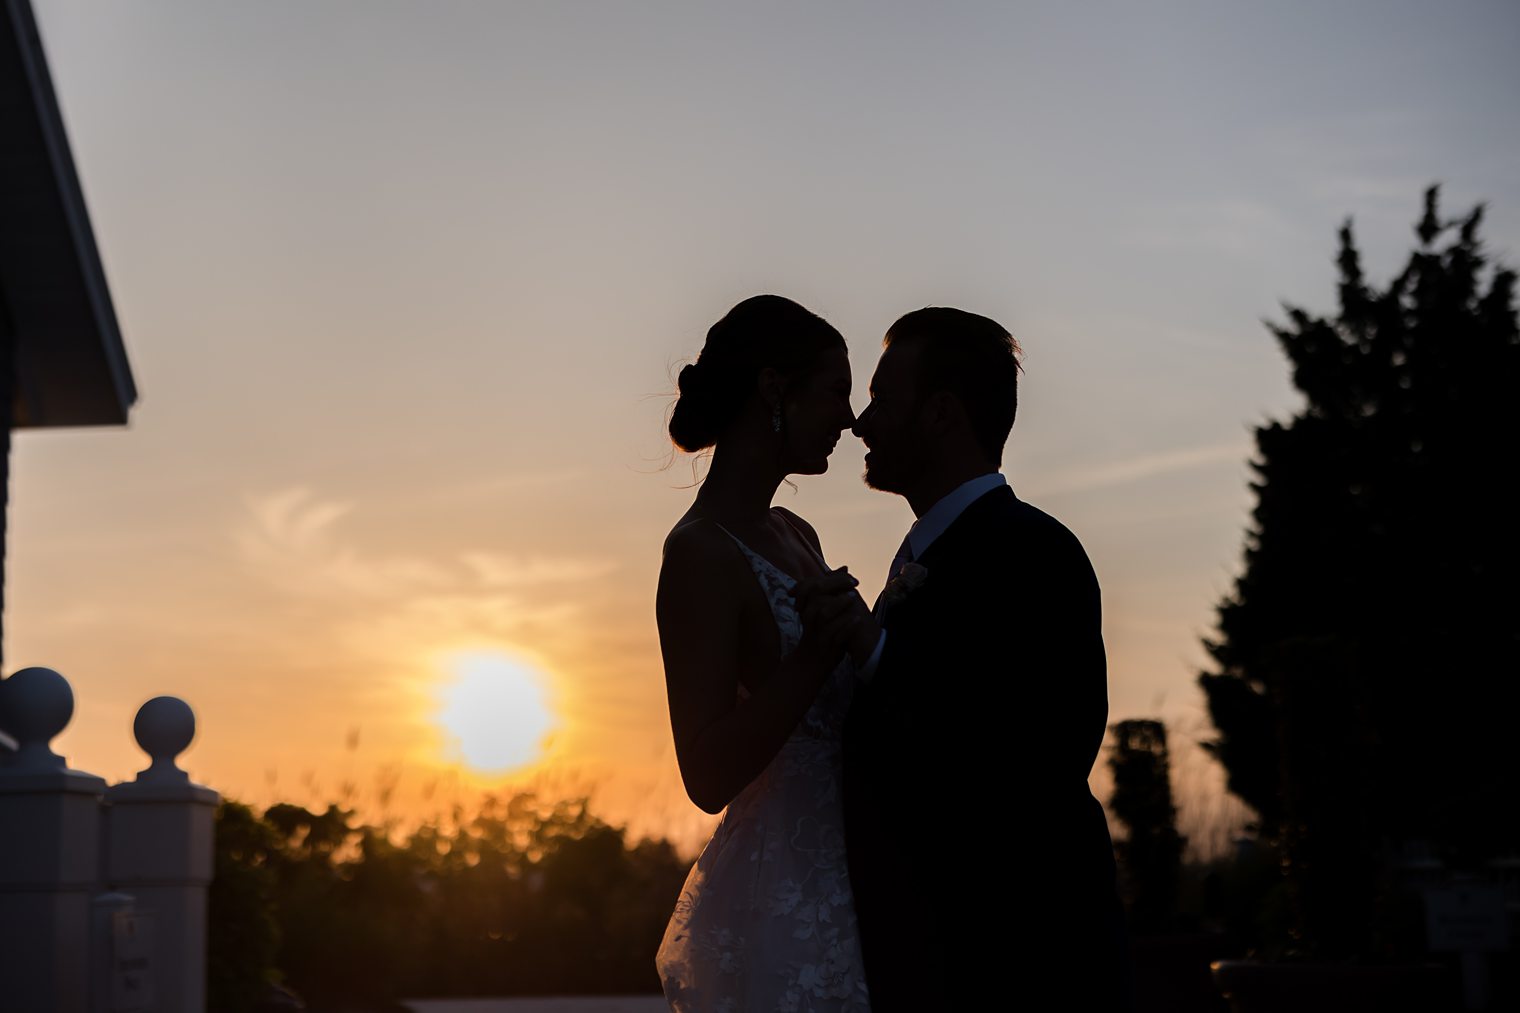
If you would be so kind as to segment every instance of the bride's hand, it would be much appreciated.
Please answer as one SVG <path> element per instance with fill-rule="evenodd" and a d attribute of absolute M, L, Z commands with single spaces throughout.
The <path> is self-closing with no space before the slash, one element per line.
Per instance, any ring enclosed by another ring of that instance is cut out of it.
<path fill-rule="evenodd" d="M 843 566 L 827 573 L 799 581 L 793 591 L 795 607 L 802 624 L 803 634 L 799 649 L 815 656 L 829 668 L 836 664 L 845 651 L 848 632 L 841 621 L 849 603 L 841 593 L 853 586 L 855 580 Z"/>
<path fill-rule="evenodd" d="M 875 651 L 882 635 L 882 629 L 870 609 L 858 593 L 851 593 L 857 604 L 851 611 L 852 619 L 850 630 L 850 638 L 846 648 L 857 666 L 863 666 L 868 662 Z"/>
<path fill-rule="evenodd" d="M 802 619 L 805 639 L 813 631 L 819 644 L 827 645 L 829 656 L 836 661 L 841 654 L 848 652 L 859 662 L 866 660 L 874 649 L 880 632 L 870 612 L 857 590 L 859 582 L 843 566 L 832 572 L 800 582 L 795 592 L 798 611 Z"/>
<path fill-rule="evenodd" d="M 834 621 L 840 624 L 845 638 L 845 648 L 857 666 L 864 666 L 874 652 L 882 634 L 881 628 L 869 607 L 853 585 L 838 592 L 838 596 L 846 599 L 846 607 Z"/>

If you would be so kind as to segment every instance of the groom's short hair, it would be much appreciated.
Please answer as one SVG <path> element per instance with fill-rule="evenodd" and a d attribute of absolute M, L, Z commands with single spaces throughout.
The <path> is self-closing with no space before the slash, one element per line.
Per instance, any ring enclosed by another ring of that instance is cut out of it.
<path fill-rule="evenodd" d="M 1003 450 L 1016 417 L 1020 349 L 1009 331 L 988 317 L 948 307 L 928 307 L 905 314 L 888 329 L 883 345 L 910 344 L 919 348 L 917 381 L 920 399 L 938 390 L 949 391 L 959 399 L 970 421 L 978 445 L 993 461 L 1001 462 Z"/>

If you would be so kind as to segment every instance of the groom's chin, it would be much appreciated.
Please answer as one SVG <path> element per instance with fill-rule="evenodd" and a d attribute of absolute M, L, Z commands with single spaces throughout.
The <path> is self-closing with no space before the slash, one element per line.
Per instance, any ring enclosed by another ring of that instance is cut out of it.
<path fill-rule="evenodd" d="M 873 490 L 892 493 L 897 491 L 892 487 L 890 479 L 882 475 L 880 469 L 874 469 L 868 465 L 862 473 L 862 479 L 865 485 Z"/>

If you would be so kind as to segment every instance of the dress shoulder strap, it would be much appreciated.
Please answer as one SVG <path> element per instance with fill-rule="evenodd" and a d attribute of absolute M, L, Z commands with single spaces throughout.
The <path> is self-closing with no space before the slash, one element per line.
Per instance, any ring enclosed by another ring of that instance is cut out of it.
<path fill-rule="evenodd" d="M 801 529 L 794 520 L 795 514 L 784 508 L 776 507 L 777 512 L 781 515 L 786 524 L 796 533 L 804 545 L 812 554 L 826 572 L 829 568 L 826 561 L 808 534 Z"/>
<path fill-rule="evenodd" d="M 711 524 L 730 538 L 735 545 L 747 559 L 756 555 L 753 550 L 736 535 L 719 522 L 715 521 L 710 521 Z"/>

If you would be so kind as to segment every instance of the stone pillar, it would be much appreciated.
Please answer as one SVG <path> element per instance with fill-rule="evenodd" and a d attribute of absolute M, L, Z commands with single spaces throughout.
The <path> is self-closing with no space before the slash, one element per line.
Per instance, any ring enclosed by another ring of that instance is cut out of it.
<path fill-rule="evenodd" d="M 63 676 L 47 668 L 26 668 L 0 682 L 0 724 L 17 743 L 16 751 L 0 758 L 0 1005 L 7 1009 L 86 1013 L 89 996 L 89 949 L 91 900 L 97 889 L 100 866 L 100 801 L 106 783 L 95 775 L 68 769 L 63 757 L 51 752 L 50 741 L 66 727 L 74 711 L 73 693 Z"/>
<path fill-rule="evenodd" d="M 134 736 L 153 761 L 135 780 L 110 787 L 106 792 L 107 844 L 105 879 L 111 888 L 134 896 L 138 913 L 152 924 L 157 1013 L 204 1013 L 207 943 L 207 893 L 213 870 L 213 829 L 217 792 L 191 782 L 186 772 L 177 767 L 174 758 L 192 742 L 196 726 L 191 707 L 175 697 L 156 697 L 142 706 L 134 721 Z"/>

